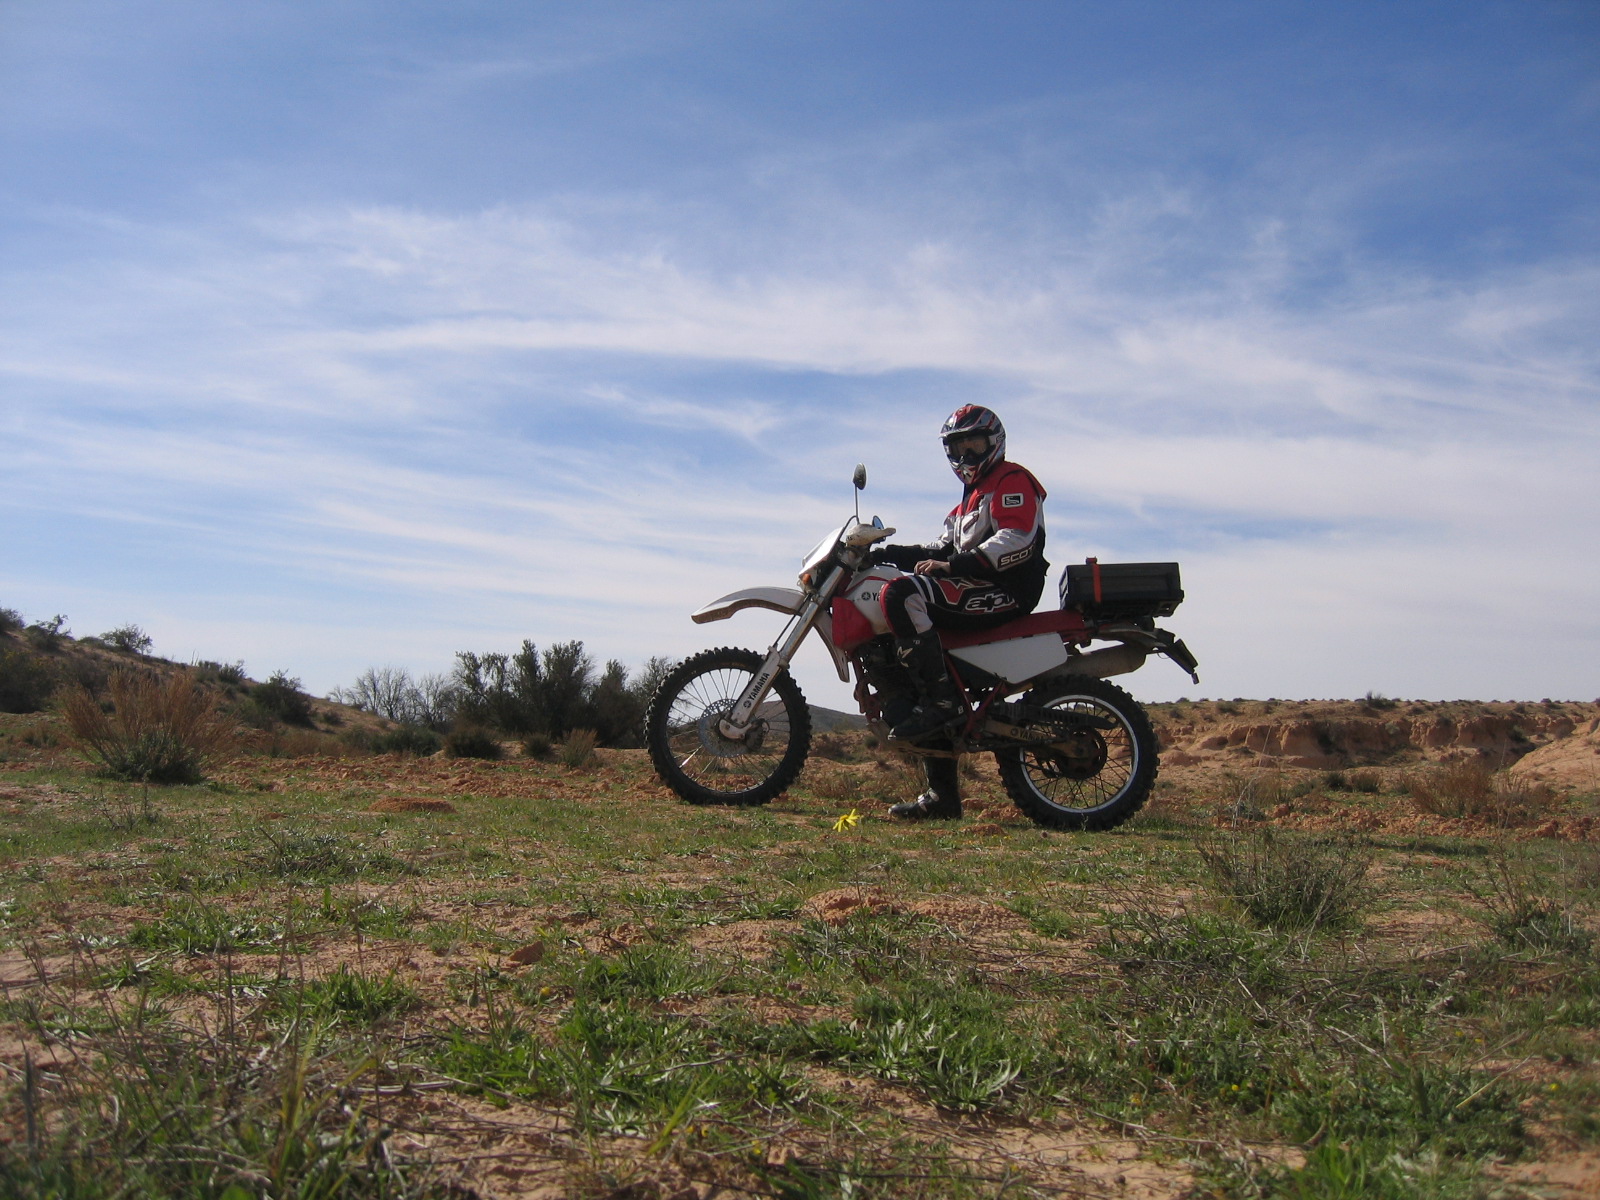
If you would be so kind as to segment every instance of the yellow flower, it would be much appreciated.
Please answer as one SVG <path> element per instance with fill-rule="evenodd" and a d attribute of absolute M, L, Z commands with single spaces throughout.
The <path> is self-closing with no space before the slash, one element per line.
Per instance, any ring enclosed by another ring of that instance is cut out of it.
<path fill-rule="evenodd" d="M 849 813 L 840 816 L 833 825 L 834 832 L 844 832 L 854 828 L 860 822 L 860 814 L 853 807 Z"/>

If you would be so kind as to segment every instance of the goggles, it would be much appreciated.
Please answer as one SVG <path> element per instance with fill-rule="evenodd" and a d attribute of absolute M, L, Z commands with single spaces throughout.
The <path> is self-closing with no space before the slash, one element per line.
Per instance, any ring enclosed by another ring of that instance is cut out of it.
<path fill-rule="evenodd" d="M 977 465 L 987 453 L 990 447 L 989 435 L 980 433 L 954 436 L 945 441 L 945 452 L 949 461 L 966 465 Z"/>

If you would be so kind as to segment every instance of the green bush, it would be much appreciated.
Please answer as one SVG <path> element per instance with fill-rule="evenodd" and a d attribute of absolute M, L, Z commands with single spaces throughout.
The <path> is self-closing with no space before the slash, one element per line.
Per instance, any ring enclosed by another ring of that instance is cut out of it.
<path fill-rule="evenodd" d="M 503 757 L 504 750 L 502 744 L 490 730 L 477 725 L 465 725 L 450 731 L 444 738 L 444 751 L 447 756 L 453 758 L 469 758 L 489 760 L 497 760 Z"/>
<path fill-rule="evenodd" d="M 10 608 L 0 607 L 0 634 L 13 634 L 24 628 L 25 623 L 20 611 Z"/>
<path fill-rule="evenodd" d="M 552 749 L 552 742 L 548 735 L 541 732 L 535 731 L 527 734 L 521 739 L 520 746 L 522 751 L 526 756 L 534 758 L 543 758 L 549 755 Z"/>
<path fill-rule="evenodd" d="M 444 744 L 444 739 L 433 730 L 417 725 L 403 725 L 390 731 L 370 737 L 369 748 L 375 754 L 400 754 L 421 757 L 430 756 L 438 752 Z"/>
<path fill-rule="evenodd" d="M 0 712 L 23 713 L 43 711 L 60 682 L 57 673 L 50 664 L 25 650 L 0 647 Z"/>
<path fill-rule="evenodd" d="M 280 670 L 273 673 L 265 683 L 255 684 L 249 693 L 255 706 L 275 719 L 286 724 L 310 728 L 313 724 L 310 699 L 301 689 L 301 681 Z"/>
<path fill-rule="evenodd" d="M 1368 769 L 1354 771 L 1349 774 L 1348 781 L 1349 789 L 1354 792 L 1371 795 L 1379 794 L 1383 787 L 1383 778 L 1380 772 Z"/>
<path fill-rule="evenodd" d="M 242 661 L 226 664 L 203 660 L 194 664 L 196 681 L 203 683 L 214 683 L 227 687 L 236 687 L 244 683 L 246 679 Z"/>
<path fill-rule="evenodd" d="M 149 652 L 153 644 L 152 638 L 137 625 L 130 623 L 100 634 L 98 639 L 112 649 L 142 656 Z"/>
<path fill-rule="evenodd" d="M 70 631 L 65 628 L 66 616 L 58 614 L 47 621 L 42 620 L 27 626 L 24 632 L 30 643 L 40 650 L 53 651 L 59 647 L 62 638 L 70 635 Z"/>

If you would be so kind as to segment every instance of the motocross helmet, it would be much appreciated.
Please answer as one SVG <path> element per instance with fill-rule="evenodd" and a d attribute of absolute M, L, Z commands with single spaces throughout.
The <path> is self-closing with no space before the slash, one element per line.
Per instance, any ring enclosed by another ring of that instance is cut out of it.
<path fill-rule="evenodd" d="M 990 408 L 974 405 L 966 405 L 952 413 L 945 422 L 940 433 L 952 470 L 965 485 L 972 484 L 997 462 L 1004 459 L 1006 438 L 1004 427 L 997 415 Z M 953 451 L 952 444 L 975 436 L 987 438 L 985 448 Z"/>

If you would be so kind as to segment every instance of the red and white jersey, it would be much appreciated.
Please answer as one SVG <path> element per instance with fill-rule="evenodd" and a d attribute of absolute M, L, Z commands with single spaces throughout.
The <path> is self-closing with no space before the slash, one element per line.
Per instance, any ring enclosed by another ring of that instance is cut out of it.
<path fill-rule="evenodd" d="M 1047 569 L 1043 558 L 1045 538 L 1042 505 L 1047 493 L 1032 474 L 1022 466 L 1002 460 L 965 490 L 962 501 L 947 515 L 943 538 L 927 547 L 935 556 L 950 561 L 953 575 L 995 579 L 1027 567 L 1041 575 Z"/>

